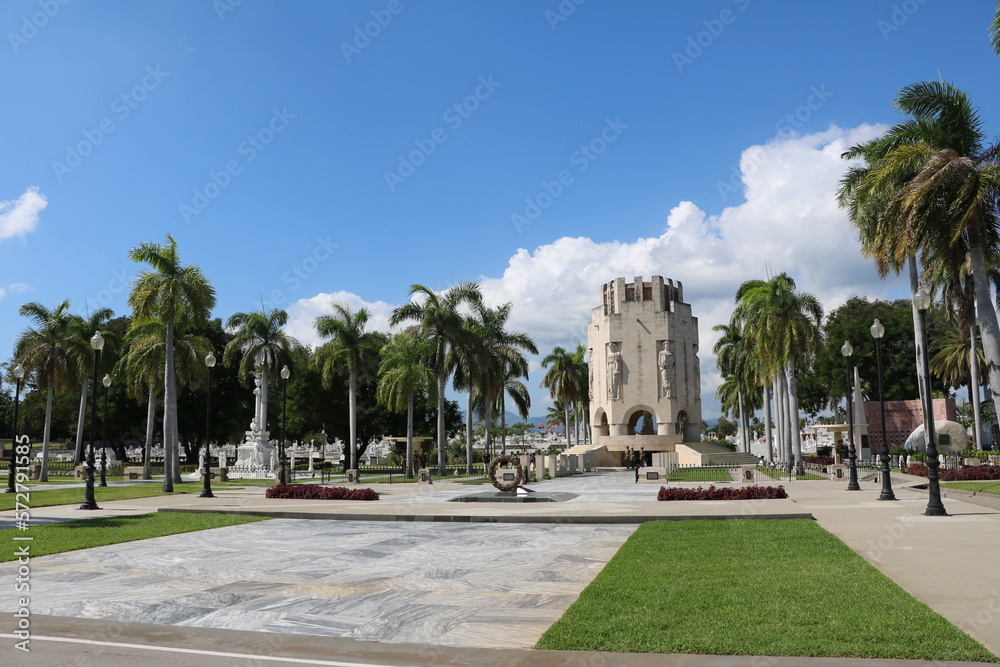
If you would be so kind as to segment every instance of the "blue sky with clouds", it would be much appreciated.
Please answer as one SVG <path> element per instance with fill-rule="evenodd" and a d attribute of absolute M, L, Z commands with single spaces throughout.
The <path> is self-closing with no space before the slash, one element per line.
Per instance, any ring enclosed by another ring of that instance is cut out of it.
<path fill-rule="evenodd" d="M 728 320 L 733 292 L 741 281 L 787 270 L 830 311 L 852 295 L 899 296 L 901 282 L 877 280 L 831 195 L 844 168 L 838 153 L 898 120 L 890 102 L 903 85 L 940 76 L 969 91 L 995 136 L 1000 60 L 988 47 L 991 0 L 821 3 L 749 0 L 680 1 L 336 2 L 194 0 L 165 3 L 14 0 L 0 4 L 0 75 L 7 86 L 0 127 L 0 347 L 9 350 L 25 323 L 16 312 L 28 300 L 52 306 L 68 297 L 78 313 L 101 304 L 125 314 L 128 285 L 136 270 L 125 254 L 138 243 L 176 236 L 184 262 L 200 264 L 219 292 L 218 317 L 266 304 L 289 309 L 292 332 L 309 344 L 317 340 L 308 325 L 336 299 L 371 308 L 379 327 L 413 282 L 441 288 L 462 280 L 479 280 L 492 302 L 514 301 L 514 325 L 534 335 L 541 349 L 581 342 L 600 284 L 615 277 L 657 274 L 680 280 L 701 324 L 705 417 L 717 415 L 711 325 Z M 547 402 L 536 365 L 530 385 L 538 414 Z"/>

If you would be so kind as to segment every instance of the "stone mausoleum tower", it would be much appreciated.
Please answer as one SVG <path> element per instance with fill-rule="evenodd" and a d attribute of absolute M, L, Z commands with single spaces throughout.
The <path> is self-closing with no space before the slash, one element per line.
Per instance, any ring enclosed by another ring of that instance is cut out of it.
<path fill-rule="evenodd" d="M 606 447 L 609 453 L 622 452 L 628 447 L 653 452 L 674 451 L 676 444 L 701 441 L 701 413 L 698 323 L 691 313 L 691 306 L 683 301 L 683 290 L 680 282 L 653 275 L 647 283 L 640 276 L 627 283 L 625 278 L 617 278 L 601 287 L 601 305 L 593 309 L 588 331 L 590 362 L 590 416 L 594 445 Z"/>

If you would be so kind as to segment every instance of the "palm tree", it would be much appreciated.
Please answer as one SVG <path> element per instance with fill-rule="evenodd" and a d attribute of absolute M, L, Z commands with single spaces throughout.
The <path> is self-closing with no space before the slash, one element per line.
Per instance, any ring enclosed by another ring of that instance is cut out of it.
<path fill-rule="evenodd" d="M 90 340 L 94 333 L 100 331 L 106 342 L 102 355 L 107 363 L 109 354 L 113 353 L 117 342 L 117 336 L 106 328 L 108 321 L 115 316 L 110 308 L 100 308 L 86 319 L 79 316 L 73 316 L 72 326 L 76 336 L 83 340 L 83 345 L 78 346 L 79 351 L 90 350 Z M 86 414 L 87 396 L 90 383 L 91 364 L 92 360 L 91 354 L 87 354 L 78 359 L 80 376 L 82 377 L 81 388 L 81 397 L 79 406 L 75 446 L 74 465 L 79 465 L 83 459 L 83 437 Z"/>
<path fill-rule="evenodd" d="M 775 375 L 785 408 L 785 432 L 793 450 L 787 460 L 787 470 L 791 471 L 793 456 L 796 474 L 805 474 L 802 461 L 798 401 L 795 378 L 797 363 L 808 355 L 818 353 L 822 344 L 820 325 L 822 318 L 822 307 L 816 297 L 807 293 L 796 293 L 794 280 L 784 272 L 767 281 L 753 280 L 744 282 L 737 291 L 735 317 L 744 323 L 744 334 L 753 340 L 757 356 L 764 372 Z"/>
<path fill-rule="evenodd" d="M 144 475 L 148 479 L 152 445 L 154 436 L 157 386 L 162 384 L 166 353 L 166 327 L 158 318 L 152 318 L 141 324 L 133 323 L 125 337 L 125 350 L 116 367 L 116 374 L 124 380 L 127 394 L 138 400 L 145 398 L 147 402 L 147 417 L 143 461 Z M 188 333 L 183 323 L 179 323 L 175 329 L 174 342 L 176 378 L 180 384 L 185 384 L 203 368 L 203 359 L 213 347 L 205 336 Z M 174 480 L 176 483 L 178 471 L 174 471 Z"/>
<path fill-rule="evenodd" d="M 537 349 L 529 334 L 508 331 L 506 327 L 511 313 L 512 304 L 508 302 L 496 308 L 488 308 L 480 302 L 473 305 L 474 329 L 481 344 L 476 379 L 485 409 L 485 418 L 487 430 L 487 445 L 489 447 L 493 408 L 497 408 L 500 414 L 502 451 L 505 455 L 505 396 L 510 395 L 520 411 L 522 417 L 527 419 L 527 409 L 531 406 L 526 390 L 518 379 L 528 377 L 528 364 L 523 353 L 537 354 Z"/>
<path fill-rule="evenodd" d="M 573 360 L 577 377 L 578 389 L 578 395 L 574 410 L 583 415 L 583 437 L 584 443 L 588 442 L 590 433 L 589 415 L 590 399 L 589 364 L 586 358 L 588 351 L 584 344 L 578 344 L 573 353 Z M 579 445 L 579 435 L 577 439 Z"/>
<path fill-rule="evenodd" d="M 485 414 L 485 410 L 479 388 L 479 375 L 482 369 L 481 359 L 486 351 L 479 333 L 478 327 L 474 318 L 463 318 L 462 326 L 467 329 L 467 333 L 460 345 L 452 347 L 449 351 L 447 372 L 453 376 L 453 388 L 457 391 L 466 393 L 467 400 L 466 417 L 466 472 L 471 475 L 473 466 L 473 416 L 477 410 Z M 489 448 L 484 447 L 485 454 L 489 456 Z"/>
<path fill-rule="evenodd" d="M 342 303 L 333 303 L 334 314 L 320 316 L 315 319 L 315 327 L 320 336 L 331 340 L 331 344 L 320 349 L 317 359 L 322 366 L 323 383 L 329 386 L 338 368 L 347 369 L 349 385 L 349 468 L 354 469 L 357 465 L 357 394 L 358 376 L 368 367 L 376 364 L 380 338 L 364 329 L 371 315 L 367 309 L 362 308 L 355 312 L 347 305 Z"/>
<path fill-rule="evenodd" d="M 744 452 L 748 451 L 747 418 L 745 411 L 746 404 L 745 397 L 752 389 L 750 369 L 750 340 L 744 337 L 741 324 L 738 319 L 732 318 L 729 324 L 714 325 L 713 330 L 722 334 L 713 348 L 713 353 L 717 355 L 717 365 L 724 378 L 724 382 L 717 391 L 717 395 L 725 412 L 737 418 L 740 425 L 740 434 Z"/>
<path fill-rule="evenodd" d="M 73 316 L 69 313 L 70 301 L 65 300 L 53 309 L 49 309 L 37 302 L 26 303 L 20 307 L 20 315 L 32 321 L 33 325 L 20 334 L 15 345 L 15 356 L 27 371 L 35 372 L 37 385 L 46 387 L 47 394 L 43 438 L 43 445 L 40 481 L 47 481 L 48 454 L 54 393 L 57 388 L 67 387 L 76 381 L 80 358 L 93 354 L 88 341 L 84 344 L 74 335 Z"/>
<path fill-rule="evenodd" d="M 128 302 L 139 325 L 155 318 L 161 319 L 165 327 L 164 392 L 164 415 L 163 426 L 165 463 L 164 492 L 172 492 L 174 476 L 174 458 L 177 454 L 176 401 L 176 382 L 174 340 L 175 323 L 182 317 L 193 323 L 201 324 L 206 320 L 216 301 L 214 289 L 196 265 L 181 266 L 176 241 L 168 233 L 166 244 L 143 243 L 129 251 L 129 258 L 134 262 L 149 264 L 152 270 L 143 270 L 134 280 Z"/>
<path fill-rule="evenodd" d="M 291 362 L 292 352 L 299 344 L 297 340 L 284 332 L 283 328 L 287 323 L 287 312 L 281 309 L 272 309 L 259 312 L 246 312 L 236 313 L 227 320 L 226 327 L 233 331 L 234 336 L 225 347 L 222 361 L 228 366 L 238 359 L 238 376 L 245 381 L 251 381 L 255 372 L 260 372 L 259 425 L 261 431 L 268 432 L 268 395 L 270 370 L 276 371 L 282 366 Z"/>
<path fill-rule="evenodd" d="M 411 332 L 401 332 L 394 337 L 382 349 L 382 356 L 379 372 L 380 376 L 377 392 L 377 401 L 395 411 L 407 410 L 407 440 L 405 462 L 405 473 L 408 479 L 413 477 L 413 432 L 414 396 L 417 392 L 426 391 L 433 399 L 435 390 L 435 373 L 427 363 L 433 352 L 432 342 L 417 337 Z"/>
<path fill-rule="evenodd" d="M 390 325 L 395 326 L 405 321 L 412 321 L 420 324 L 420 331 L 423 338 L 433 341 L 435 347 L 434 362 L 438 376 L 437 399 L 437 425 L 438 473 L 445 474 L 445 449 L 446 441 L 444 412 L 445 406 L 445 389 L 449 374 L 448 353 L 450 349 L 469 342 L 470 332 L 463 324 L 464 317 L 460 311 L 463 305 L 473 306 L 483 300 L 477 283 L 463 282 L 445 291 L 436 292 L 422 285 L 413 284 L 408 292 L 409 296 L 420 295 L 424 297 L 419 303 L 412 300 L 394 310 L 389 321 Z"/>
<path fill-rule="evenodd" d="M 1000 2 L 996 6 L 994 14 L 989 29 L 991 41 L 991 46 L 996 54 L 1000 54 Z"/>
<path fill-rule="evenodd" d="M 840 203 L 848 205 L 852 220 L 861 230 L 863 250 L 868 245 L 880 248 L 885 266 L 897 269 L 909 258 L 921 255 L 925 262 L 957 246 L 968 253 L 975 290 L 976 309 L 981 327 L 991 386 L 1000 386 L 1000 325 L 990 297 L 987 256 L 1000 242 L 996 206 L 997 193 L 1000 188 L 1000 170 L 996 167 L 997 145 L 986 146 L 980 115 L 964 92 L 945 82 L 921 82 L 902 89 L 894 104 L 913 118 L 891 128 L 884 137 L 853 148 L 844 157 L 863 158 L 866 164 L 850 169 L 841 184 Z M 915 287 L 915 262 L 911 260 L 911 287 Z"/>
<path fill-rule="evenodd" d="M 935 342 L 932 348 L 933 355 L 930 359 L 930 371 L 937 376 L 949 387 L 967 386 L 971 405 L 977 388 L 971 382 L 972 357 L 969 338 L 965 334 L 965 330 L 959 323 L 957 316 L 951 313 L 944 334 L 936 337 Z M 977 346 L 976 351 L 980 367 L 986 363 L 982 348 Z"/>
<path fill-rule="evenodd" d="M 541 362 L 541 366 L 548 369 L 542 381 L 541 386 L 548 389 L 552 398 L 561 400 L 564 412 L 564 426 L 567 450 L 570 446 L 569 415 L 570 407 L 578 397 L 580 388 L 580 376 L 572 354 L 560 346 L 556 346 Z"/>

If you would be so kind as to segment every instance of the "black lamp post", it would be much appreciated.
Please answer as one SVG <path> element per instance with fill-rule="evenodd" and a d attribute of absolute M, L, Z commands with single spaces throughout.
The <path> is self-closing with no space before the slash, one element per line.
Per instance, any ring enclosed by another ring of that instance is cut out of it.
<path fill-rule="evenodd" d="M 283 382 L 282 428 L 281 431 L 281 438 L 279 444 L 280 462 L 281 472 L 280 470 L 279 484 L 287 484 L 289 480 L 286 468 L 286 462 L 284 444 L 285 444 L 286 430 L 287 394 L 287 381 L 290 376 L 290 371 L 286 364 L 279 372 Z"/>
<path fill-rule="evenodd" d="M 854 425 L 853 406 L 850 357 L 853 353 L 853 348 L 847 340 L 840 350 L 845 358 L 847 373 L 847 396 L 848 434 L 849 445 L 848 450 L 848 459 L 849 481 L 847 490 L 861 490 L 858 481 L 856 459 L 857 461 L 857 454 L 854 437 Z"/>
<path fill-rule="evenodd" d="M 106 476 L 107 459 L 106 456 L 107 430 L 108 404 L 108 390 L 112 381 L 110 375 L 106 374 L 102 380 L 104 388 L 104 410 L 102 424 L 103 432 L 102 443 L 101 462 L 100 481 L 99 486 L 103 487 L 107 487 Z"/>
<path fill-rule="evenodd" d="M 16 448 L 18 443 L 17 438 L 18 410 L 19 396 L 21 381 L 25 374 L 25 369 L 18 363 L 12 372 L 16 380 L 16 388 L 14 410 L 14 417 L 12 435 L 8 480 L 6 493 L 16 493 L 15 479 L 16 475 Z"/>
<path fill-rule="evenodd" d="M 930 294 L 921 284 L 913 295 L 913 303 L 919 313 L 923 331 L 921 363 L 925 379 L 924 401 L 925 421 L 925 433 L 928 475 L 928 504 L 923 514 L 929 516 L 944 516 L 948 515 L 943 505 L 940 492 L 938 468 L 940 464 L 938 457 L 934 424 L 932 389 L 929 366 L 928 349 L 928 340 L 926 326 L 926 312 L 932 302 Z"/>
<path fill-rule="evenodd" d="M 91 410 L 91 434 L 87 457 L 86 472 L 86 484 L 85 499 L 79 510 L 95 510 L 100 509 L 96 502 L 94 495 L 95 446 L 96 434 L 97 404 L 97 392 L 95 387 L 92 393 Z M 104 345 L 104 339 L 98 330 L 91 339 L 91 345 L 94 351 L 94 365 L 92 377 L 96 380 L 98 369 L 98 361 L 100 352 Z"/>
<path fill-rule="evenodd" d="M 202 473 L 203 481 L 203 487 L 202 491 L 199 495 L 200 498 L 213 498 L 215 497 L 211 489 L 210 476 L 211 478 L 210 463 L 210 447 L 209 447 L 211 427 L 211 372 L 217 361 L 211 350 L 204 360 L 208 372 L 207 385 L 206 431 L 204 455 L 204 461 Z"/>
<path fill-rule="evenodd" d="M 887 437 L 885 414 L 885 405 L 883 387 L 883 375 L 880 342 L 885 332 L 885 328 L 876 318 L 870 330 L 876 344 L 878 385 L 880 408 L 882 443 L 880 455 L 882 482 L 882 489 L 878 501 L 896 500 L 891 484 L 891 473 L 889 465 L 889 445 Z"/>

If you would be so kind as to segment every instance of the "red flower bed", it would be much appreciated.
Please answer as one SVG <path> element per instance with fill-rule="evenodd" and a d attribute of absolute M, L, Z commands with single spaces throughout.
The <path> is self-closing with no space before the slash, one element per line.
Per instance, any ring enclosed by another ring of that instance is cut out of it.
<path fill-rule="evenodd" d="M 969 481 L 996 480 L 1000 479 L 1000 467 L 996 466 L 978 466 L 965 468 L 958 470 L 939 470 L 939 479 L 942 481 Z M 928 468 L 925 464 L 917 463 L 909 465 L 905 472 L 908 474 L 927 477 L 928 473 Z"/>
<path fill-rule="evenodd" d="M 661 487 L 658 494 L 657 500 L 661 501 L 684 500 L 736 500 L 759 499 L 779 499 L 789 497 L 782 486 L 756 486 L 717 488 L 713 485 L 706 490 L 701 487 L 693 488 L 673 488 Z"/>
<path fill-rule="evenodd" d="M 361 489 L 348 489 L 344 487 L 325 487 L 313 484 L 305 484 L 301 485 L 280 485 L 267 489 L 265 497 L 272 498 L 334 500 L 359 500 L 366 501 L 379 499 L 378 493 L 369 488 Z"/>
<path fill-rule="evenodd" d="M 802 459 L 804 463 L 809 463 L 819 465 L 831 465 L 835 463 L 834 457 L 824 456 L 803 456 Z"/>

